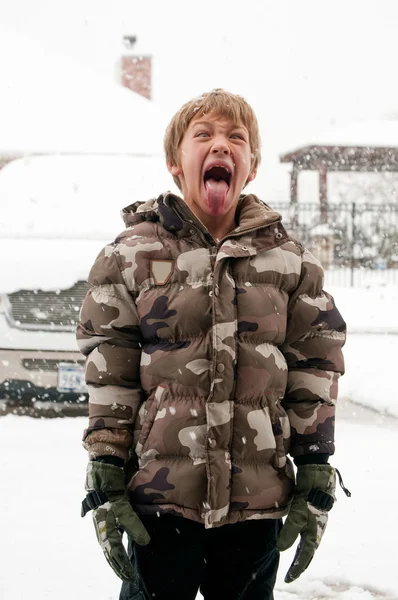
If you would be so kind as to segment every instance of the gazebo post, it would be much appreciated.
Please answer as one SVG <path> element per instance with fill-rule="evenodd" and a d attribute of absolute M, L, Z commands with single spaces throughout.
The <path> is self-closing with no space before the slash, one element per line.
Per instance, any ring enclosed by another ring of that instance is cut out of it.
<path fill-rule="evenodd" d="M 297 227 L 299 223 L 298 206 L 298 175 L 299 171 L 297 165 L 297 163 L 293 162 L 292 166 L 290 188 L 291 215 L 292 223 L 293 228 Z"/>
<path fill-rule="evenodd" d="M 319 191 L 320 207 L 320 211 L 321 223 L 328 223 L 328 200 L 327 179 L 327 175 L 328 171 L 325 165 L 321 165 L 319 168 Z"/>

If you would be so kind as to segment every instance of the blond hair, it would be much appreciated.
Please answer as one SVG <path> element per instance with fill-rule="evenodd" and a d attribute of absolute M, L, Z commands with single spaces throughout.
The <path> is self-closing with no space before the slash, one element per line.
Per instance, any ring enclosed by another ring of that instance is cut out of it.
<path fill-rule="evenodd" d="M 258 124 L 256 116 L 252 108 L 243 97 L 239 96 L 218 88 L 191 100 L 183 105 L 179 111 L 174 115 L 165 132 L 164 143 L 167 165 L 180 166 L 179 153 L 179 147 L 185 133 L 192 119 L 210 113 L 231 119 L 234 123 L 242 125 L 248 130 L 252 157 L 251 170 L 256 169 L 261 162 L 260 137 Z M 174 181 L 181 191 L 181 185 L 178 177 L 174 176 Z"/>

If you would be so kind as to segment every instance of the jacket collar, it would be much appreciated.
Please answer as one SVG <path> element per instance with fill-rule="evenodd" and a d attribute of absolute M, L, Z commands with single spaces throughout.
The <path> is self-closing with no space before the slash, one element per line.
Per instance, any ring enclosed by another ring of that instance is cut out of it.
<path fill-rule="evenodd" d="M 234 248 L 240 255 L 239 246 L 245 248 L 242 255 L 248 255 L 248 250 L 250 246 L 249 254 L 256 254 L 263 245 L 260 240 L 264 237 L 260 232 L 265 228 L 272 228 L 272 242 L 275 246 L 275 239 L 282 243 L 282 236 L 286 242 L 287 235 L 281 223 L 281 216 L 252 194 L 240 196 L 236 213 L 237 227 L 221 241 L 220 246 L 226 243 L 230 248 Z M 203 224 L 194 214 L 182 199 L 169 191 L 156 198 L 144 203 L 137 202 L 128 206 L 121 211 L 121 215 L 126 225 L 131 226 L 145 220 L 150 221 L 159 221 L 164 228 L 178 237 L 185 237 L 192 234 L 192 225 L 201 230 L 206 238 L 212 240 L 211 236 Z M 266 234 L 265 246 L 269 247 L 271 240 Z"/>

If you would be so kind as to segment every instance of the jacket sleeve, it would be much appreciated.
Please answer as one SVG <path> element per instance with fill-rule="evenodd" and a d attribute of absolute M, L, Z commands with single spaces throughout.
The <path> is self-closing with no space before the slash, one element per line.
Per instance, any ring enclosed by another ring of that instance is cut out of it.
<path fill-rule="evenodd" d="M 104 248 L 97 258 L 91 270 L 88 280 L 90 287 L 82 306 L 77 331 L 77 338 L 79 349 L 86 357 L 86 381 L 89 393 L 89 427 L 85 431 L 83 437 L 83 445 L 89 452 L 90 459 L 104 455 L 112 455 L 127 460 L 133 441 L 133 426 L 139 408 L 144 398 L 140 380 L 141 337 L 136 305 L 124 279 L 116 246 L 109 246 Z"/>
<path fill-rule="evenodd" d="M 288 379 L 286 391 L 282 404 L 288 414 L 291 430 L 290 454 L 294 457 L 310 454 L 334 453 L 334 435 L 335 405 L 337 398 L 339 376 L 344 373 L 344 362 L 342 351 L 346 335 L 346 325 L 335 305 L 332 297 L 323 290 L 323 270 L 319 262 L 308 250 L 304 249 L 302 255 L 302 264 L 299 285 L 290 298 L 288 307 L 286 340 L 280 348 L 288 364 Z"/>

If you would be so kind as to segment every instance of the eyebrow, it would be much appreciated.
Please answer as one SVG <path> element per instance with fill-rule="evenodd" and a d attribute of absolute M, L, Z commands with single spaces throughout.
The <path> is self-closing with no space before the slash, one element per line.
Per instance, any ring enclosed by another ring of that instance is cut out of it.
<path fill-rule="evenodd" d="M 213 122 L 198 120 L 193 123 L 193 126 L 197 126 L 195 125 L 201 126 L 205 125 L 206 126 L 213 126 L 214 124 Z M 242 125 L 234 124 L 231 128 L 231 130 L 240 129 L 248 130 L 247 129 L 244 125 Z"/>

